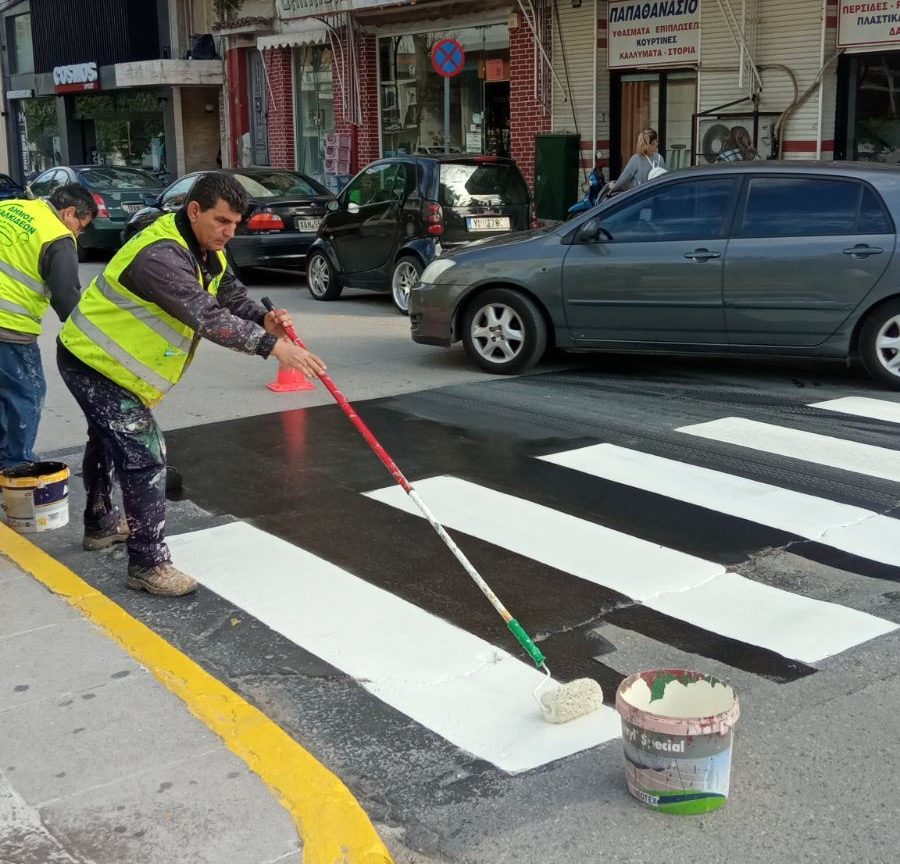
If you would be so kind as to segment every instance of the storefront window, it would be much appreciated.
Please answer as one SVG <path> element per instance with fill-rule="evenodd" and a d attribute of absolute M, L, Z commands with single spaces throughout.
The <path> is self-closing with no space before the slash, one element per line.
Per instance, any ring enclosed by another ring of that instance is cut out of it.
<path fill-rule="evenodd" d="M 900 162 L 900 58 L 897 51 L 851 57 L 851 61 L 855 66 L 855 86 L 851 90 L 851 99 L 855 99 L 853 120 L 848 131 L 852 133 L 848 148 L 849 158 L 856 160 L 896 163 Z"/>
<path fill-rule="evenodd" d="M 696 110 L 696 73 L 691 70 L 666 72 L 639 72 L 622 74 L 620 81 L 621 95 L 619 168 L 634 153 L 638 134 L 646 127 L 658 130 L 660 141 L 660 150 L 670 170 L 676 170 L 690 165 L 691 134 L 693 114 Z"/>
<path fill-rule="evenodd" d="M 60 139 L 55 97 L 21 101 L 17 119 L 22 150 L 23 171 L 25 175 L 61 164 Z"/>
<path fill-rule="evenodd" d="M 454 38 L 463 45 L 466 55 L 463 72 L 450 79 L 450 152 L 490 153 L 504 156 L 509 154 L 509 33 L 505 24 L 450 31 L 427 32 L 380 38 L 378 43 L 382 147 L 383 156 L 403 155 L 413 153 L 443 153 L 445 149 L 444 114 L 444 79 L 435 72 L 431 60 L 431 50 L 436 43 L 445 38 Z"/>
<path fill-rule="evenodd" d="M 9 74 L 25 74 L 34 72 L 33 45 L 32 38 L 31 17 L 30 13 L 15 16 L 6 19 L 7 31 L 7 46 L 9 54 Z"/>
<path fill-rule="evenodd" d="M 166 172 L 164 123 L 161 96 L 156 90 L 135 90 L 96 95 L 79 95 L 74 98 L 74 118 L 81 122 L 81 131 L 85 153 L 92 164 L 142 167 L 152 171 Z"/>
<path fill-rule="evenodd" d="M 335 132 L 332 80 L 332 53 L 328 46 L 305 46 L 295 50 L 294 60 L 296 105 L 297 167 L 299 171 L 321 182 L 325 183 L 325 150 L 326 136 Z"/>

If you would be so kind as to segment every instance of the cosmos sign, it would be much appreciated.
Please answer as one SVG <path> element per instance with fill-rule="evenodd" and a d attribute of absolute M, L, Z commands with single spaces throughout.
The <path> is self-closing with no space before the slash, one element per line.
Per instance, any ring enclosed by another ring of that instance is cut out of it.
<path fill-rule="evenodd" d="M 83 63 L 54 67 L 53 72 L 54 89 L 56 93 L 80 92 L 88 90 L 100 90 L 100 85 L 98 71 L 96 62 Z"/>

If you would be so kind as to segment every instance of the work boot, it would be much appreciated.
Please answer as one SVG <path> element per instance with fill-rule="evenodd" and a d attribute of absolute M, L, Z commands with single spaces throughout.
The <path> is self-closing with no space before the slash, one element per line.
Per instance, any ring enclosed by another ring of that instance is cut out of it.
<path fill-rule="evenodd" d="M 121 515 L 114 525 L 107 529 L 85 529 L 83 541 L 83 548 L 88 551 L 97 551 L 109 548 L 113 545 L 125 542 L 130 534 L 126 518 Z"/>
<path fill-rule="evenodd" d="M 197 582 L 193 578 L 179 570 L 170 563 L 164 563 L 149 567 L 129 566 L 126 584 L 129 588 L 146 591 L 152 594 L 166 596 L 180 596 L 193 592 L 197 587 Z"/>

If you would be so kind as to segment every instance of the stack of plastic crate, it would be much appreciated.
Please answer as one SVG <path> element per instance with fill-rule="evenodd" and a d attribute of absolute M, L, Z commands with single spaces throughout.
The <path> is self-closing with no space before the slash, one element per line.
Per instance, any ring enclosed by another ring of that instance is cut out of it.
<path fill-rule="evenodd" d="M 333 133 L 326 136 L 324 171 L 326 175 L 346 175 L 350 173 L 351 141 L 349 134 Z"/>

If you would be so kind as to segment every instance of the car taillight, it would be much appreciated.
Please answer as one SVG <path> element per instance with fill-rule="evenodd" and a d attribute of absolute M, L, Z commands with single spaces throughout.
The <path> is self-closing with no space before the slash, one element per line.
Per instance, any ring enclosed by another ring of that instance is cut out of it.
<path fill-rule="evenodd" d="M 540 227 L 540 223 L 538 221 L 536 213 L 536 205 L 534 201 L 532 201 L 530 206 L 530 210 L 531 228 L 536 229 Z"/>
<path fill-rule="evenodd" d="M 260 212 L 253 215 L 246 224 L 246 230 L 259 232 L 264 231 L 269 231 L 284 230 L 284 225 L 283 220 L 276 214 L 269 212 Z"/>
<path fill-rule="evenodd" d="M 92 193 L 92 197 L 98 208 L 97 218 L 109 218 L 109 211 L 105 201 L 98 193 Z"/>
<path fill-rule="evenodd" d="M 427 234 L 434 236 L 441 236 L 444 232 L 443 217 L 443 213 L 441 205 L 429 201 L 425 206 L 424 218 L 427 226 Z"/>

